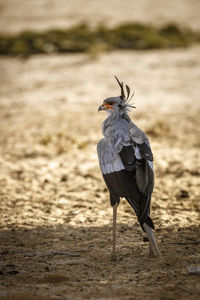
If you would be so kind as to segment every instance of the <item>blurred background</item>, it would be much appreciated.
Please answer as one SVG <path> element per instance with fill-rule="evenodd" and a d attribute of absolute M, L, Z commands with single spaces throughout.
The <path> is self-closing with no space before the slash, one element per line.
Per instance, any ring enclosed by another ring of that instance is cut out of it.
<path fill-rule="evenodd" d="M 191 277 L 186 271 L 187 265 L 198 265 L 200 207 L 199 203 L 200 165 L 199 153 L 200 73 L 200 0 L 141 0 L 135 1 L 101 0 L 58 0 L 0 0 L 0 210 L 1 214 L 0 227 L 1 248 L 0 257 L 0 280 L 2 280 L 1 299 L 90 299 L 130 299 L 134 296 L 138 299 L 196 299 L 199 292 L 197 276 Z M 111 246 L 111 211 L 108 194 L 100 173 L 96 151 L 96 146 L 101 136 L 101 124 L 106 115 L 97 113 L 98 107 L 106 97 L 117 96 L 120 92 L 114 74 L 135 92 L 134 101 L 136 109 L 130 113 L 132 120 L 148 134 L 153 149 L 156 178 L 152 202 L 152 216 L 157 228 L 156 235 L 164 260 L 158 261 L 148 258 L 148 248 L 131 207 L 123 200 L 119 208 L 118 223 L 118 241 L 119 261 L 114 265 L 109 258 Z M 63 252 L 62 256 L 49 256 L 49 250 Z M 71 251 L 75 256 L 66 256 L 66 251 Z M 8 292 L 8 286 L 12 286 L 12 293 Z"/>
<path fill-rule="evenodd" d="M 34 56 L 20 64 L 19 59 L 14 60 L 8 59 L 6 63 L 1 60 L 1 93 L 11 91 L 12 84 L 20 86 L 20 97 L 30 98 L 30 90 L 34 84 L 32 92 L 39 93 L 40 101 L 48 98 L 63 97 L 73 101 L 79 101 L 81 96 L 81 101 L 95 101 L 99 96 L 98 101 L 107 95 L 108 87 L 112 88 L 116 85 L 111 78 L 116 74 L 131 85 L 137 88 L 137 96 L 143 99 L 148 92 L 148 98 L 152 104 L 152 99 L 160 98 L 160 90 L 164 91 L 161 96 L 164 103 L 172 98 L 174 103 L 174 93 L 176 93 L 176 101 L 180 98 L 189 99 L 188 94 L 194 93 L 194 99 L 198 94 L 198 88 L 195 84 L 195 79 L 190 83 L 187 77 L 196 76 L 197 71 L 191 73 L 191 69 L 198 68 L 198 50 L 187 49 L 189 54 L 183 51 L 188 47 L 199 42 L 199 30 L 200 24 L 199 17 L 200 5 L 199 1 L 178 0 L 165 2 L 160 0 L 125 1 L 122 5 L 121 1 L 77 1 L 56 1 L 50 0 L 22 1 L 9 0 L 0 2 L 0 32 L 1 36 L 0 47 L 0 53 L 7 56 L 22 58 L 37 53 L 51 54 L 51 58 L 46 56 Z M 125 50 L 162 49 L 177 48 L 172 52 L 166 51 L 132 52 L 116 53 L 116 50 Z M 87 56 L 64 55 L 61 59 L 53 53 L 87 53 Z M 186 69 L 181 68 L 185 60 L 188 60 Z M 15 100 L 17 91 L 13 90 L 9 98 L 14 94 Z M 31 100 L 36 102 L 36 98 L 32 93 Z M 153 78 L 149 85 L 149 75 Z M 100 55 L 106 51 L 108 55 Z M 6 84 L 8 79 L 11 85 Z M 96 84 L 99 79 L 101 84 Z M 173 88 L 173 95 L 170 93 Z"/>
<path fill-rule="evenodd" d="M 1 32 L 19 32 L 27 29 L 36 30 L 42 30 L 52 28 L 64 28 L 84 22 L 87 22 L 93 25 L 103 23 L 110 26 L 126 22 L 139 22 L 159 25 L 173 22 L 198 30 L 200 25 L 199 16 L 200 5 L 198 0 L 178 0 L 174 1 L 170 0 L 167 3 L 161 0 L 146 0 L 136 1 L 126 0 L 123 4 L 120 0 L 107 1 L 89 0 L 85 1 L 81 0 L 69 1 L 62 0 L 58 1 L 50 0 L 28 0 L 30 1 L 22 0 L 9 0 L 5 1 L 1 1 L 1 20 L 0 22 Z"/>

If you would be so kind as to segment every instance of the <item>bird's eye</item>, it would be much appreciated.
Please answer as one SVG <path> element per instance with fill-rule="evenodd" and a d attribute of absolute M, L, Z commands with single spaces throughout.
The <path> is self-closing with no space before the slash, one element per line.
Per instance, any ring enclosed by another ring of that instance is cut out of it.
<path fill-rule="evenodd" d="M 108 104 L 112 106 L 114 103 L 112 102 L 108 102 Z"/>

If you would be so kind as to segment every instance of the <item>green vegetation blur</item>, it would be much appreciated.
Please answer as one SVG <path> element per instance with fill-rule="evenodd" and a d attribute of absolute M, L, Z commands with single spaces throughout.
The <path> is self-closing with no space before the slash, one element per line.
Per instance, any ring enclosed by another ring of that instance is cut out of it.
<path fill-rule="evenodd" d="M 129 49 L 139 50 L 159 48 L 164 48 L 185 47 L 200 41 L 200 34 L 192 31 L 186 28 L 181 28 L 174 24 L 169 24 L 160 28 L 158 28 L 148 25 L 131 23 L 129 24 L 125 24 L 112 28 L 108 28 L 101 26 L 92 29 L 88 25 L 83 24 L 64 30 L 49 30 L 45 32 L 39 32 L 27 31 L 14 35 L 0 35 L 0 55 L 17 55 L 28 56 L 33 54 L 46 53 L 60 53 L 69 52 L 73 53 L 82 52 L 87 52 L 91 53 L 121 49 Z"/>

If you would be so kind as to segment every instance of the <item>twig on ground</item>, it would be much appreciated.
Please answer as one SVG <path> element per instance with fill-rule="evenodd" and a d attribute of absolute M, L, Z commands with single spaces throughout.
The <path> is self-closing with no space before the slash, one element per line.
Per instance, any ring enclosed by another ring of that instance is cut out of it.
<path fill-rule="evenodd" d="M 73 252 L 77 252 L 75 253 L 74 253 L 66 251 L 52 251 L 46 254 L 36 253 L 27 253 L 22 250 L 19 251 L 19 253 L 23 254 L 24 256 L 31 257 L 42 256 L 61 255 L 66 255 L 75 257 L 79 257 L 81 255 L 77 253 L 86 252 L 85 251 L 87 250 L 84 249 L 82 250 L 73 250 Z"/>
<path fill-rule="evenodd" d="M 79 254 L 75 254 L 70 252 L 62 251 L 52 251 L 47 254 L 48 255 L 67 255 L 75 257 L 79 257 L 80 255 Z"/>
<path fill-rule="evenodd" d="M 184 245 L 190 245 L 191 244 L 196 245 L 200 244 L 200 242 L 198 241 L 192 241 L 190 242 L 172 242 L 167 244 L 171 244 Z"/>

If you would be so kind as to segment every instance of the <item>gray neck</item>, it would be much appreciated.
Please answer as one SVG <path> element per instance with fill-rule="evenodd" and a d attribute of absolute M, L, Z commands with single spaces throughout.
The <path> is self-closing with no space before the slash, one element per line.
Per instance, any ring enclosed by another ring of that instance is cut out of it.
<path fill-rule="evenodd" d="M 116 112 L 115 111 L 110 114 L 109 115 L 104 121 L 102 124 L 102 130 L 103 134 L 105 134 L 105 130 L 110 126 L 112 126 L 113 123 L 118 119 L 124 119 L 128 122 L 130 122 L 130 119 L 126 110 L 124 109 Z"/>

